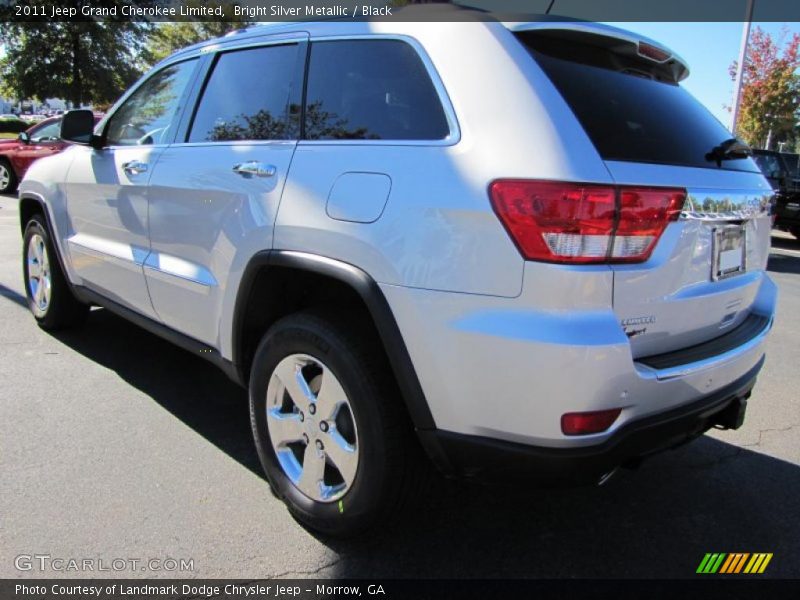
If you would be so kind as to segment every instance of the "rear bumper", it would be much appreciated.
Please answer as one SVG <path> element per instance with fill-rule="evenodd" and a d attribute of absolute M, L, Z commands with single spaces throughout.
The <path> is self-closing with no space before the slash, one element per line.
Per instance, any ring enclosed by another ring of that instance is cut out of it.
<path fill-rule="evenodd" d="M 420 432 L 421 440 L 439 468 L 447 475 L 484 482 L 523 481 L 530 484 L 543 486 L 576 485 L 597 483 L 605 475 L 619 467 L 634 464 L 647 457 L 664 450 L 676 447 L 699 436 L 715 425 L 736 429 L 741 423 L 748 398 L 764 361 L 763 356 L 754 368 L 739 379 L 719 390 L 685 406 L 627 423 L 602 443 L 589 446 L 566 448 L 541 447 L 439 430 Z"/>
<path fill-rule="evenodd" d="M 742 296 L 756 296 L 750 306 L 750 318 L 718 339 L 665 355 L 636 357 L 616 315 L 610 309 L 592 308 L 590 301 L 604 292 L 610 295 L 610 274 L 599 269 L 551 269 L 554 277 L 548 278 L 549 269 L 539 268 L 520 298 L 508 299 L 386 286 L 382 287 L 403 335 L 433 418 L 432 429 L 533 447 L 569 449 L 602 445 L 631 423 L 686 407 L 725 389 L 754 369 L 762 360 L 775 309 L 776 287 L 763 272 L 731 283 L 757 287 L 743 291 Z M 619 409 L 623 412 L 606 432 L 581 436 L 566 436 L 560 428 L 563 413 Z M 572 303 L 570 311 L 559 308 Z"/>

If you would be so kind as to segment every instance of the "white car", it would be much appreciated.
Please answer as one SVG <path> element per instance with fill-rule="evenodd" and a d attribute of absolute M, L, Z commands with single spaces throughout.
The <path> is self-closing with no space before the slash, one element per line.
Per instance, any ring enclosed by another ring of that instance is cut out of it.
<path fill-rule="evenodd" d="M 689 70 L 680 57 L 656 42 L 616 28 L 587 23 L 423 23 L 330 21 L 259 26 L 180 51 L 159 64 L 125 95 L 94 130 L 90 111 L 68 112 L 61 133 L 75 145 L 64 153 L 35 162 L 20 185 L 25 280 L 31 312 L 44 329 L 80 323 L 91 304 L 103 306 L 213 362 L 249 390 L 252 426 L 259 457 L 274 490 L 301 524 L 329 535 L 349 535 L 381 523 L 418 490 L 427 458 L 448 475 L 499 482 L 596 483 L 649 454 L 690 440 L 712 427 L 739 428 L 759 368 L 775 310 L 776 288 L 766 273 L 772 191 L 743 146 L 680 85 Z"/>

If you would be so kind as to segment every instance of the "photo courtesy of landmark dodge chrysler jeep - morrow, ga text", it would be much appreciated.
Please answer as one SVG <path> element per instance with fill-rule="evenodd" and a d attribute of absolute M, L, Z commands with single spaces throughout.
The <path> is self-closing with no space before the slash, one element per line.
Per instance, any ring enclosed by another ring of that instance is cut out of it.
<path fill-rule="evenodd" d="M 602 482 L 619 467 L 696 437 L 711 427 L 738 428 L 762 361 L 776 303 L 776 287 L 764 271 L 769 253 L 772 190 L 744 146 L 680 85 L 689 67 L 669 49 L 633 33 L 599 24 L 549 21 L 505 24 L 489 20 L 457 23 L 311 22 L 257 26 L 182 50 L 160 63 L 123 96 L 95 128 L 90 111 L 72 111 L 64 116 L 61 137 L 74 143 L 66 152 L 35 162 L 20 185 L 25 287 L 33 316 L 45 330 L 79 324 L 92 304 L 104 307 L 210 360 L 248 389 L 256 449 L 272 488 L 304 526 L 327 535 L 350 535 L 379 525 L 417 490 L 429 463 L 451 476 L 492 483 L 523 481 L 542 485 Z"/>

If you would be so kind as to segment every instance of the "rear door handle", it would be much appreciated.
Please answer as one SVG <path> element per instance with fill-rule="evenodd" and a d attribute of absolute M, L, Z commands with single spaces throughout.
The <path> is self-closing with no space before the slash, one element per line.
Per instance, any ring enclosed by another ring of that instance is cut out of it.
<path fill-rule="evenodd" d="M 131 175 L 135 175 L 140 174 L 146 172 L 148 168 L 148 164 L 137 160 L 133 160 L 123 164 L 122 167 L 125 172 Z"/>
<path fill-rule="evenodd" d="M 273 165 L 266 165 L 257 161 L 248 161 L 243 163 L 238 164 L 233 167 L 233 172 L 244 176 L 269 177 L 274 177 L 278 169 Z"/>

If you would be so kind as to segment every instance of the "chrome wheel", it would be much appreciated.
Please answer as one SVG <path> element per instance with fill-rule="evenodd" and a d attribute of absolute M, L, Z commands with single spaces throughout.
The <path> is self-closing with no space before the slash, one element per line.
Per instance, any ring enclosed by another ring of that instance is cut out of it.
<path fill-rule="evenodd" d="M 293 354 L 281 360 L 272 373 L 267 389 L 266 408 L 269 437 L 280 466 L 287 477 L 301 492 L 313 500 L 323 502 L 332 502 L 344 496 L 352 485 L 356 475 L 359 459 L 358 434 L 349 399 L 337 378 L 322 362 L 306 354 Z"/>
<path fill-rule="evenodd" d="M 8 169 L 4 164 L 0 163 L 0 191 L 5 191 L 9 185 L 11 181 L 11 175 Z"/>
<path fill-rule="evenodd" d="M 52 287 L 51 272 L 48 254 L 44 239 L 37 233 L 31 236 L 28 244 L 26 260 L 27 264 L 28 285 L 30 296 L 33 302 L 33 310 L 35 317 L 43 318 L 47 312 L 50 302 Z"/>

